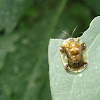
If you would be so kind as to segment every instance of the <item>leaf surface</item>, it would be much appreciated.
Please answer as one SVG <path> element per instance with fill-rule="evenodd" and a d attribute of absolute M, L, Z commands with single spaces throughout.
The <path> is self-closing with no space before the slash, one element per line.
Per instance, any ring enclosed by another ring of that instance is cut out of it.
<path fill-rule="evenodd" d="M 100 98 L 100 94 L 99 96 L 100 90 L 100 66 L 100 60 L 99 62 L 100 56 L 100 37 L 100 17 L 96 17 L 91 23 L 90 26 L 84 33 L 80 38 L 81 40 L 87 44 L 88 54 L 88 68 L 86 70 L 79 74 L 75 75 L 70 74 L 66 72 L 64 68 L 60 57 L 59 50 L 59 46 L 61 46 L 63 42 L 63 40 L 61 39 L 50 39 L 49 46 L 49 50 L 48 54 L 49 58 L 49 68 L 50 82 L 51 92 L 53 100 L 99 100 Z"/>

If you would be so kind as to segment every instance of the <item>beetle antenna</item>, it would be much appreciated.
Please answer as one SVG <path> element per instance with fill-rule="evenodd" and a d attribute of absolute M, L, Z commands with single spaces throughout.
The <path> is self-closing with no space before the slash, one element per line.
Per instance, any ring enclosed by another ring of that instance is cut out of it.
<path fill-rule="evenodd" d="M 69 36 L 70 37 L 71 37 L 67 32 L 60 30 Z"/>
<path fill-rule="evenodd" d="M 76 26 L 73 31 L 71 37 L 72 39 L 73 34 L 75 31 L 77 27 L 78 26 Z"/>

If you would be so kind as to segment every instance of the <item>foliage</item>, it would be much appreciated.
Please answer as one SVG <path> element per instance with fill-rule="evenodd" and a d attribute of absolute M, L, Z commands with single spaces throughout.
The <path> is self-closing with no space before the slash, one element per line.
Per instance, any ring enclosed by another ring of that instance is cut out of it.
<path fill-rule="evenodd" d="M 67 38 L 65 34 L 59 30 L 64 30 L 70 34 L 75 27 L 78 26 L 78 28 L 75 33 L 74 36 L 75 37 L 82 35 L 81 31 L 82 32 L 86 30 L 90 22 L 94 16 L 99 15 L 99 5 L 97 5 L 98 7 L 98 12 L 97 14 L 97 9 L 93 9 L 91 3 L 91 5 L 85 0 L 79 1 L 81 0 L 60 0 L 62 1 L 56 0 L 0 0 L 0 48 L 1 46 L 0 55 L 0 100 L 51 100 L 51 96 L 49 86 L 48 65 L 47 52 L 48 42 L 51 37 L 56 38 Z M 98 0 L 94 0 L 98 2 L 100 1 Z"/>
<path fill-rule="evenodd" d="M 52 39 L 50 40 L 49 49 L 49 61 L 50 69 L 49 69 L 51 90 L 52 94 L 53 100 L 85 100 L 99 100 L 100 98 L 100 94 L 99 96 L 100 90 L 99 86 L 100 82 L 99 80 L 100 72 L 100 67 L 99 69 L 100 63 L 99 64 L 100 55 L 99 49 L 100 50 L 99 42 L 100 44 L 100 17 L 97 17 L 92 21 L 88 30 L 86 31 L 85 31 L 84 35 L 81 36 L 80 39 L 87 44 L 88 56 L 88 67 L 85 71 L 81 73 L 76 75 L 70 74 L 67 72 L 65 70 L 62 63 L 59 52 L 59 47 L 62 45 L 63 41 L 62 39 Z M 89 39 L 86 39 L 87 38 Z"/>

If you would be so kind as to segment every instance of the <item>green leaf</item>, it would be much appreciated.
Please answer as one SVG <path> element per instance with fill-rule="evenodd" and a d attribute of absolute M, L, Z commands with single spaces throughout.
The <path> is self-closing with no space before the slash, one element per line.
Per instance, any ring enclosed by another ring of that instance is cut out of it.
<path fill-rule="evenodd" d="M 48 54 L 49 60 L 49 68 L 50 82 L 51 92 L 53 100 L 100 100 L 100 65 L 100 17 L 96 17 L 91 23 L 90 26 L 84 33 L 80 38 L 81 40 L 87 44 L 88 54 L 88 68 L 86 70 L 79 74 L 75 75 L 70 74 L 66 72 L 64 68 L 60 57 L 59 50 L 59 46 L 61 46 L 63 42 L 63 40 L 61 39 L 50 39 L 49 46 L 49 50 Z"/>
<path fill-rule="evenodd" d="M 24 36 L 17 40 L 16 44 L 13 45 L 15 46 L 10 48 L 10 46 L 9 42 L 13 41 L 14 38 L 16 42 L 16 40 L 14 36 L 8 35 L 9 39 L 8 38 L 5 40 L 2 34 L 1 38 L 5 41 L 0 41 L 3 46 L 9 48 L 9 49 L 6 53 L 4 50 L 4 55 L 0 57 L 3 57 L 7 59 L 3 59 L 3 65 L 0 71 L 0 100 L 51 100 L 51 98 L 49 86 L 48 67 L 47 52 L 48 42 L 51 37 L 63 37 L 67 35 L 62 33 L 61 32 L 60 30 L 67 30 L 70 34 L 76 25 L 80 27 L 75 31 L 75 37 L 77 32 L 78 33 L 77 35 L 87 27 L 90 19 L 89 15 L 91 14 L 87 13 L 87 9 L 81 3 L 77 4 L 77 3 L 74 5 L 73 1 L 66 5 L 66 1 L 69 1 L 67 0 L 63 0 L 59 1 L 55 0 L 48 0 L 44 2 L 41 0 L 2 0 L 2 2 L 0 2 L 0 12 L 1 10 L 0 16 L 1 20 L 0 21 L 1 26 L 0 28 L 5 30 L 2 31 L 7 31 L 4 33 L 8 33 L 12 31 L 13 35 L 15 32 L 13 32 L 15 26 L 15 31 L 17 30 L 17 35 L 22 35 Z M 6 41 L 6 45 L 2 43 Z M 30 2 L 34 2 L 36 4 L 34 4 Z M 78 13 L 72 13 L 73 11 Z M 80 11 L 77 10 L 80 8 Z M 83 26 L 82 28 L 81 25 Z M 9 53 L 7 52 L 10 51 Z"/>
<path fill-rule="evenodd" d="M 100 9 L 99 5 L 100 7 L 99 3 L 100 5 L 100 0 L 83 0 L 86 4 L 86 5 L 90 6 L 88 7 L 93 9 L 90 9 L 96 12 L 96 13 L 100 15 Z"/>
<path fill-rule="evenodd" d="M 16 48 L 17 47 L 13 44 L 19 39 L 19 35 L 15 34 L 9 34 L 11 35 L 6 35 L 2 37 L 0 37 L 0 71 L 2 69 L 4 62 L 4 60 L 8 52 L 13 52 Z M 8 41 L 9 41 L 9 42 L 8 43 Z"/>
<path fill-rule="evenodd" d="M 6 29 L 4 30 L 8 33 L 12 31 L 15 27 L 17 24 L 17 23 L 20 18 L 24 13 L 25 9 L 27 8 L 32 4 L 33 0 L 27 0 L 29 1 L 25 0 L 1 0 L 0 3 L 0 29 Z"/>

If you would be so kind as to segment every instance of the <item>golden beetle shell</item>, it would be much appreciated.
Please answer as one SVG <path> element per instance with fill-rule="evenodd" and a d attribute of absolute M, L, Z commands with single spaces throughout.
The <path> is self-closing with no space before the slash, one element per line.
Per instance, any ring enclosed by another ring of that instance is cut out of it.
<path fill-rule="evenodd" d="M 87 68 L 88 62 L 88 57 L 87 53 L 86 44 L 85 43 L 81 43 L 83 42 L 78 38 L 69 38 L 65 40 L 64 41 L 62 45 L 59 49 L 60 49 L 60 53 L 61 57 L 64 67 L 67 72 L 79 73 L 83 71 L 83 70 Z"/>

